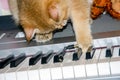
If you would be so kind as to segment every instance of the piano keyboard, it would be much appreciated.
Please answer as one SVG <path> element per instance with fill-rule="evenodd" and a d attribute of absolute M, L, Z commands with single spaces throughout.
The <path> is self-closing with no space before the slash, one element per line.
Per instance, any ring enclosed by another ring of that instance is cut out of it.
<path fill-rule="evenodd" d="M 41 44 L 37 43 L 36 44 L 34 40 L 29 44 L 26 42 L 24 34 L 21 32 L 13 31 L 14 33 L 8 31 L 7 33 L 5 32 L 0 35 L 0 59 L 1 57 L 0 64 L 1 62 L 0 67 L 1 67 L 0 72 L 0 80 L 61 80 L 66 79 L 64 80 L 85 79 L 92 79 L 108 77 L 119 77 L 120 73 L 119 69 L 118 69 L 120 65 L 119 64 L 119 58 L 120 54 L 119 50 L 120 38 L 118 34 L 120 32 L 118 31 L 117 35 L 115 31 L 115 33 L 117 37 L 113 37 L 108 35 L 109 38 L 106 38 L 94 39 L 93 44 L 94 49 L 90 52 L 85 54 L 81 54 L 79 59 L 77 56 L 76 58 L 76 49 L 73 48 L 71 49 L 64 50 L 65 46 L 76 44 L 75 39 L 71 38 L 72 37 L 65 39 L 67 38 L 60 38 L 51 41 L 46 44 Z M 11 59 L 14 58 L 21 56 L 23 57 L 21 59 L 17 59 L 11 63 L 12 62 Z M 14 64 L 13 67 L 11 67 L 11 64 Z M 103 35 L 106 35 L 106 33 L 103 33 Z M 99 38 L 100 37 L 97 35 L 94 36 L 98 36 L 97 38 Z M 4 52 L 4 56 L 3 54 Z M 22 56 L 21 54 L 22 52 Z"/>
<path fill-rule="evenodd" d="M 118 76 L 120 75 L 120 71 L 119 69 L 120 65 L 119 54 L 118 56 L 119 51 L 119 47 L 115 47 L 113 52 L 113 56 L 111 58 L 107 58 L 105 57 L 105 53 L 106 49 L 96 49 L 94 54 L 93 58 L 89 60 L 85 60 L 84 57 L 84 55 L 81 56 L 80 60 L 76 61 L 72 61 L 72 56 L 73 52 L 67 53 L 64 57 L 64 59 L 62 63 L 53 63 L 52 59 L 46 64 L 41 64 L 41 61 L 40 61 L 36 64 L 32 66 L 29 66 L 29 61 L 30 57 L 28 57 L 20 64 L 16 67 L 12 68 L 10 68 L 10 65 L 8 65 L 4 68 L 0 70 L 0 80 L 53 80 L 74 79 L 92 79 L 106 77 L 111 77 Z"/>
<path fill-rule="evenodd" d="M 94 49 L 88 54 L 86 53 L 81 54 L 79 59 L 76 59 L 75 55 L 76 51 L 76 49 L 72 47 L 68 47 L 68 45 L 72 45 L 77 43 L 75 42 L 68 42 L 52 44 L 48 45 L 36 46 L 26 47 L 20 48 L 10 49 L 1 50 L 0 53 L 4 53 L 6 55 L 2 56 L 5 59 L 1 59 L 0 64 L 3 60 L 7 62 L 5 62 L 2 64 L 9 62 L 6 66 L 0 69 L 0 80 L 72 80 L 89 79 L 115 78 L 119 78 L 120 76 L 120 38 L 119 36 L 117 37 L 113 37 L 97 39 L 94 39 L 93 44 Z M 18 58 L 16 57 L 20 58 L 15 60 L 17 61 L 12 62 L 14 59 L 10 62 L 6 60 L 5 60 L 7 55 L 8 57 L 10 54 L 14 54 L 14 57 L 12 58 Z M 59 61 L 56 61 L 55 56 L 58 55 Z M 12 67 L 10 65 L 13 64 L 17 64 L 16 66 Z M 30 64 L 30 60 L 33 62 L 31 66 Z M 68 49 L 63 49 L 67 46 Z M 28 56 L 28 55 L 32 55 L 33 56 Z M 21 55 L 22 52 L 22 57 Z M 43 63 L 44 61 L 44 65 Z"/>

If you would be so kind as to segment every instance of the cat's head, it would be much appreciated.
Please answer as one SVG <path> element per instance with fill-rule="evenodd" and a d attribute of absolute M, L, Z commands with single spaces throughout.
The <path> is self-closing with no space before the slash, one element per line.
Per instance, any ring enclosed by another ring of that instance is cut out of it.
<path fill-rule="evenodd" d="M 55 30 L 56 28 L 60 28 L 60 30 L 63 26 L 64 21 L 67 20 L 68 16 L 68 15 L 67 11 L 68 13 L 68 8 L 66 4 L 64 3 L 62 2 L 64 1 L 58 0 L 48 0 L 50 1 L 45 4 L 47 5 L 43 5 L 48 8 L 46 10 L 48 11 L 45 11 L 45 13 L 41 15 L 36 15 L 38 16 L 36 17 L 41 16 L 41 20 L 39 20 L 40 18 L 35 19 L 35 25 L 37 25 L 37 27 L 33 26 L 24 27 L 24 31 L 26 35 L 27 40 L 29 41 L 34 37 L 35 33 L 39 31 L 39 32 L 44 33 L 49 33 L 51 31 Z M 43 17 L 43 21 L 42 19 Z"/>

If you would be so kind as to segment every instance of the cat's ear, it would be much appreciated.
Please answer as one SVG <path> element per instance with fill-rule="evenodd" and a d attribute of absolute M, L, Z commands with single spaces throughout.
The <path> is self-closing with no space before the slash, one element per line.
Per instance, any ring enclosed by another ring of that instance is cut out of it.
<path fill-rule="evenodd" d="M 49 5 L 48 10 L 49 15 L 53 20 L 58 21 L 59 19 L 59 11 L 60 13 L 59 4 L 57 3 L 53 3 Z"/>
<path fill-rule="evenodd" d="M 26 38 L 28 42 L 34 37 L 35 33 L 35 29 L 32 27 L 25 27 L 24 30 L 26 37 Z"/>

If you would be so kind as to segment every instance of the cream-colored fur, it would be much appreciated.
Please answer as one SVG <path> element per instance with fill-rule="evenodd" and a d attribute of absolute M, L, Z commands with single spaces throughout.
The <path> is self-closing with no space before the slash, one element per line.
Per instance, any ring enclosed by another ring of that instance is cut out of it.
<path fill-rule="evenodd" d="M 26 34 L 26 37 L 28 41 L 31 39 L 33 34 L 36 33 L 36 41 L 41 42 L 50 41 L 48 40 L 52 39 L 52 31 L 63 28 L 63 24 L 64 26 L 66 22 L 69 18 L 72 20 L 74 32 L 75 32 L 76 40 L 79 47 L 83 49 L 81 50 L 85 53 L 92 44 L 92 38 L 90 26 L 90 19 L 91 21 L 90 14 L 90 6 L 91 6 L 88 0 L 16 0 L 9 0 L 10 5 L 12 13 L 13 13 L 13 17 L 22 25 Z M 16 5 L 17 4 L 19 5 Z"/>

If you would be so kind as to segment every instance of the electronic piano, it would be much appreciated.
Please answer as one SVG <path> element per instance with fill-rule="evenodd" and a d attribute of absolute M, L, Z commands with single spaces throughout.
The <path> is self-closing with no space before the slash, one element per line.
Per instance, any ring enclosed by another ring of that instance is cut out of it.
<path fill-rule="evenodd" d="M 77 54 L 78 50 L 74 45 L 76 44 L 74 36 L 59 38 L 54 39 L 46 43 L 38 43 L 34 41 L 34 39 L 29 43 L 26 42 L 24 33 L 14 30 L 12 31 L 2 32 L 0 35 L 0 53 L 5 55 L 1 55 L 0 64 L 0 80 L 75 80 L 92 79 L 96 79 L 94 80 L 101 79 L 120 79 L 120 52 L 120 31 L 112 31 L 100 33 L 93 34 L 93 39 L 94 37 L 93 44 L 93 48 L 91 52 L 85 53 L 80 53 L 80 57 L 78 58 Z"/>
<path fill-rule="evenodd" d="M 94 22 L 91 27 L 93 31 L 92 30 L 93 40 L 93 46 L 92 50 L 87 52 L 88 53 L 81 53 L 80 50 L 75 47 L 76 41 L 75 43 L 75 38 L 73 34 L 71 34 L 72 28 L 71 30 L 65 28 L 65 29 L 68 34 L 67 36 L 63 36 L 67 34 L 63 31 L 61 32 L 63 37 L 54 37 L 51 41 L 44 43 L 37 43 L 34 39 L 29 43 L 26 41 L 25 36 L 22 30 L 20 28 L 19 30 L 15 28 L 16 29 L 6 30 L 8 29 L 2 30 L 1 28 L 11 28 L 9 27 L 16 25 L 10 21 L 14 21 L 9 18 L 10 20 L 9 20 L 5 18 L 0 18 L 1 20 L 0 26 L 4 26 L 0 28 L 0 76 L 0 80 L 87 80 L 85 79 L 98 80 L 100 79 L 105 80 L 119 80 L 120 78 L 120 29 L 116 29 L 119 28 L 119 22 L 113 19 L 106 15 L 103 16 L 105 17 L 102 17 L 95 21 Z M 109 29 L 111 28 L 112 26 L 114 30 Z M 9 23 L 14 24 L 14 25 L 9 25 L 11 24 Z M 97 30 L 96 34 L 94 31 Z M 109 31 L 106 31 L 106 27 L 107 29 Z M 105 30 L 104 28 L 100 27 L 105 27 Z M 79 55 L 77 54 L 79 51 Z M 7 22 L 8 24 L 5 23 Z M 100 30 L 101 32 L 98 31 Z"/>

